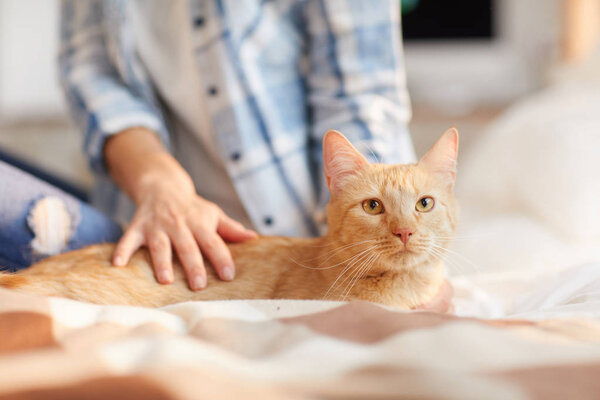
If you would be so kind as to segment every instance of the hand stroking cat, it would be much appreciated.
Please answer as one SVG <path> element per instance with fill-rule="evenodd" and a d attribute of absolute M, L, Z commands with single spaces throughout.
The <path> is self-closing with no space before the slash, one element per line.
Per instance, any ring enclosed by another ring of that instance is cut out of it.
<path fill-rule="evenodd" d="M 360 299 L 406 309 L 414 308 L 430 301 L 438 292 L 444 281 L 443 256 L 457 224 L 457 205 L 453 194 L 458 148 L 458 131 L 453 127 L 445 132 L 418 163 L 398 165 L 370 164 L 340 132 L 330 131 L 324 136 L 323 153 L 327 183 L 331 193 L 327 211 L 328 232 L 323 236 L 316 238 L 263 237 L 229 246 L 237 268 L 237 278 L 229 282 L 221 281 L 212 268 L 208 269 L 208 286 L 203 291 L 190 291 L 181 266 L 175 261 L 175 279 L 172 285 L 161 285 L 156 282 L 148 253 L 145 249 L 139 250 L 125 267 L 114 267 L 111 262 L 114 244 L 96 245 L 48 258 L 17 274 L 0 274 L 0 286 L 21 291 L 61 297 L 101 304 L 121 304 L 157 307 L 184 301 L 228 299 L 317 299 L 340 300 Z"/>

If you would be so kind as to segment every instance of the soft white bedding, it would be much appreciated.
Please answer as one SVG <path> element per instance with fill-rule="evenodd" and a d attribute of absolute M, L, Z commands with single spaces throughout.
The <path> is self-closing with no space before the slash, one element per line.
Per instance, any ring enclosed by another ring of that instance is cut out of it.
<path fill-rule="evenodd" d="M 454 301 L 457 315 L 484 318 L 519 318 L 536 320 L 554 318 L 591 318 L 600 322 L 600 263 L 590 263 L 566 268 L 561 271 L 512 271 L 460 277 L 451 279 L 457 293 Z"/>
<path fill-rule="evenodd" d="M 99 306 L 62 299 L 25 295 L 1 289 L 0 297 L 0 399 L 79 399 L 83 398 L 112 399 L 304 399 L 500 399 L 596 399 L 600 397 L 600 323 L 591 318 L 576 318 L 533 321 L 509 319 L 497 320 L 466 318 L 432 313 L 395 311 L 364 302 L 341 303 L 317 301 L 253 300 L 182 303 L 158 310 L 119 306 Z"/>

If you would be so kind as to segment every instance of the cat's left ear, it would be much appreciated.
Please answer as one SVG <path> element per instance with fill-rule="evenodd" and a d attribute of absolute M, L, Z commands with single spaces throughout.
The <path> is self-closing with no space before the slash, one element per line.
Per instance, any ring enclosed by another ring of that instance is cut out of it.
<path fill-rule="evenodd" d="M 449 182 L 451 188 L 454 184 L 456 175 L 456 169 L 459 141 L 459 136 L 456 128 L 452 127 L 442 134 L 442 135 L 428 152 L 423 156 L 419 162 L 419 164 L 424 166 L 431 171 L 441 176 Z"/>
<path fill-rule="evenodd" d="M 339 191 L 343 185 L 344 180 L 348 177 L 355 174 L 368 165 L 370 164 L 365 157 L 353 146 L 347 138 L 338 131 L 330 130 L 325 135 L 323 141 L 323 156 L 325 173 L 328 187 L 332 193 Z"/>

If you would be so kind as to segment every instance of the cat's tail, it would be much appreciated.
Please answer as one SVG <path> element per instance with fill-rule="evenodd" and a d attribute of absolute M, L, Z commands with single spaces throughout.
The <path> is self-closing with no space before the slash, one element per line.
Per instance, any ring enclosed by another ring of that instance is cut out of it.
<path fill-rule="evenodd" d="M 24 276 L 16 274 L 6 273 L 0 273 L 0 287 L 10 289 L 16 289 L 27 285 L 28 279 Z"/>

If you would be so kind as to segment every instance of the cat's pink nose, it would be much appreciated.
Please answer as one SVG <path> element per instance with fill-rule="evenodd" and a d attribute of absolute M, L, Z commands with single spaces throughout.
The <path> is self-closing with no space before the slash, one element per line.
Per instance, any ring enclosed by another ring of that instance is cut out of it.
<path fill-rule="evenodd" d="M 413 234 L 413 230 L 408 228 L 404 228 L 398 229 L 398 228 L 394 230 L 394 234 L 399 237 L 402 242 L 406 245 L 408 241 Z"/>

